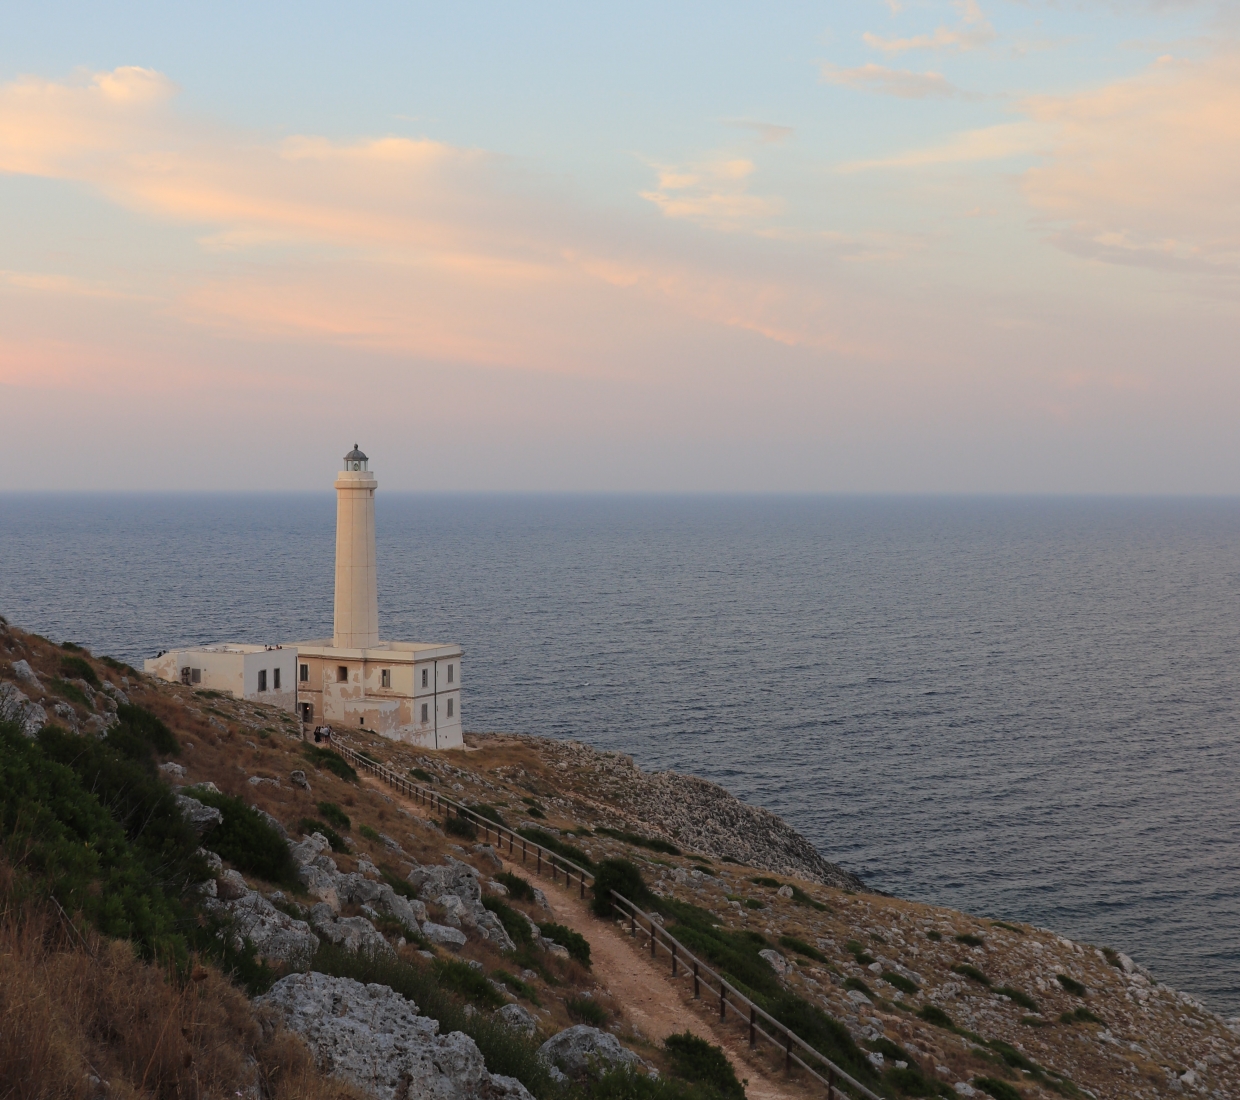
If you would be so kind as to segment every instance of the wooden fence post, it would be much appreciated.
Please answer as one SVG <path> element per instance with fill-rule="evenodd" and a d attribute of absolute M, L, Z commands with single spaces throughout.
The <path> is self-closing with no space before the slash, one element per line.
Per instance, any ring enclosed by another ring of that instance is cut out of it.
<path fill-rule="evenodd" d="M 756 1024 L 757 1020 L 756 1011 L 756 1007 L 752 1003 L 750 1007 L 749 1032 L 749 1044 L 751 1048 L 756 1047 Z"/>
<path fill-rule="evenodd" d="M 700 999 L 700 986 L 699 963 L 695 958 L 693 965 L 693 987 L 694 991 L 693 995 L 694 999 Z"/>

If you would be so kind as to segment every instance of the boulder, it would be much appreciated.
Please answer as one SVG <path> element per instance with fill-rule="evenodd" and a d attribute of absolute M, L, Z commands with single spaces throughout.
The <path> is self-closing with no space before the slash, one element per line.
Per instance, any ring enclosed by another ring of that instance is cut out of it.
<path fill-rule="evenodd" d="M 290 839 L 290 852 L 295 862 L 301 865 L 312 863 L 318 856 L 330 850 L 330 842 L 320 833 L 316 833 L 303 837 L 301 842 L 294 845 Z"/>
<path fill-rule="evenodd" d="M 289 834 L 282 823 L 272 815 L 255 805 L 251 805 L 251 809 L 257 813 L 278 833 L 281 838 L 287 842 L 290 840 Z"/>
<path fill-rule="evenodd" d="M 218 884 L 217 895 L 221 900 L 228 901 L 239 899 L 252 892 L 246 881 L 238 871 L 231 869 L 221 873 L 218 877 Z"/>
<path fill-rule="evenodd" d="M 777 975 L 782 975 L 786 973 L 789 968 L 786 958 L 780 953 L 772 949 L 764 949 L 759 952 L 759 956 L 763 959 L 770 965 Z"/>
<path fill-rule="evenodd" d="M 36 689 L 41 688 L 41 683 L 37 674 L 25 659 L 21 659 L 12 663 L 13 672 L 17 679 Z"/>
<path fill-rule="evenodd" d="M 458 929 L 438 924 L 427 920 L 421 924 L 422 935 L 432 943 L 457 951 L 466 943 L 466 935 Z"/>
<path fill-rule="evenodd" d="M 259 893 L 253 892 L 231 901 L 217 901 L 204 903 L 209 911 L 226 912 L 233 920 L 235 946 L 240 950 L 245 939 L 249 939 L 260 956 L 296 965 L 307 965 L 319 945 L 319 940 L 306 922 L 295 919 L 278 909 Z"/>
<path fill-rule="evenodd" d="M 510 1028 L 531 1037 L 537 1032 L 538 1027 L 537 1020 L 529 1011 L 519 1004 L 515 1003 L 510 1003 L 497 1010 L 495 1015 Z"/>
<path fill-rule="evenodd" d="M 410 900 L 396 894 L 392 887 L 385 882 L 375 882 L 360 874 L 340 875 L 336 883 L 337 894 L 343 903 L 373 906 L 378 912 L 395 918 L 403 923 L 411 932 L 415 932 L 427 916 L 425 904 L 418 900 Z"/>
<path fill-rule="evenodd" d="M 454 894 L 444 894 L 434 899 L 435 903 L 444 910 L 444 922 L 450 926 L 459 928 L 463 923 L 476 924 L 462 899 Z"/>
<path fill-rule="evenodd" d="M 475 920 L 475 926 L 482 937 L 496 945 L 500 951 L 514 951 L 517 947 L 497 915 L 483 907 Z"/>
<path fill-rule="evenodd" d="M 793 898 L 794 894 L 792 887 L 786 884 L 780 886 L 777 891 L 777 895 L 784 898 L 789 899 Z"/>
<path fill-rule="evenodd" d="M 539 1047 L 537 1057 L 547 1065 L 558 1068 L 570 1076 L 579 1077 L 589 1074 L 597 1074 L 617 1067 L 650 1068 L 639 1056 L 621 1045 L 614 1035 L 586 1025 L 575 1025 L 558 1033 Z"/>
<path fill-rule="evenodd" d="M 473 849 L 483 860 L 495 870 L 499 871 L 503 869 L 503 861 L 492 846 L 488 844 L 476 844 Z"/>
<path fill-rule="evenodd" d="M 34 737 L 47 724 L 47 714 L 42 706 L 28 699 L 26 695 L 11 682 L 0 683 L 0 719 L 16 722 L 25 737 Z"/>
<path fill-rule="evenodd" d="M 307 791 L 311 790 L 305 771 L 298 769 L 291 772 L 289 776 L 289 780 L 292 785 Z"/>
<path fill-rule="evenodd" d="M 459 1031 L 440 1036 L 437 1021 L 419 1015 L 417 1006 L 387 987 L 314 973 L 288 975 L 255 1003 L 267 1007 L 306 1042 L 320 1069 L 350 1082 L 382 1100 L 534 1100 L 526 1089 L 514 1079 L 490 1074 L 474 1041 Z"/>
<path fill-rule="evenodd" d="M 214 827 L 223 823 L 223 814 L 218 808 L 208 806 L 194 798 L 183 794 L 176 794 L 176 802 L 183 815 L 190 823 L 200 838 Z"/>
<path fill-rule="evenodd" d="M 326 940 L 353 952 L 392 954 L 392 947 L 370 921 L 364 917 L 340 917 L 327 906 L 321 903 L 313 908 L 310 915 L 313 929 Z"/>

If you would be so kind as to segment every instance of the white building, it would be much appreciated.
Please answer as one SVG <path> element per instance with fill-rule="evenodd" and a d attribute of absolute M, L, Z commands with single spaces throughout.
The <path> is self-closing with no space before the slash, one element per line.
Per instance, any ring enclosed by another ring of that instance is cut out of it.
<path fill-rule="evenodd" d="M 170 650 L 143 663 L 147 673 L 172 682 L 179 682 L 195 688 L 225 692 L 236 697 L 271 704 L 296 714 L 296 651 L 279 647 L 238 644 L 224 644 Z"/>
<path fill-rule="evenodd" d="M 378 482 L 356 444 L 336 477 L 337 523 L 333 638 L 294 643 L 298 666 L 298 708 L 304 722 L 361 728 L 425 748 L 455 748 L 463 744 L 460 704 L 462 649 L 455 645 L 380 640 L 378 617 L 374 495 Z"/>
<path fill-rule="evenodd" d="M 378 619 L 374 495 L 378 484 L 366 457 L 355 444 L 336 479 L 337 524 L 333 637 L 274 647 L 228 644 L 174 650 L 146 661 L 144 670 L 167 680 L 228 692 L 238 697 L 273 703 L 299 714 L 305 724 L 329 724 L 370 730 L 393 739 L 433 750 L 463 746 L 460 700 L 463 650 L 457 645 L 380 640 Z"/>

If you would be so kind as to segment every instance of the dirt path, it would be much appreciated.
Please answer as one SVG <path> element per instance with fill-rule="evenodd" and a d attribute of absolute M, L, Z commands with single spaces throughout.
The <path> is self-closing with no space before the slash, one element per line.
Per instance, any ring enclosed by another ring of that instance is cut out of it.
<path fill-rule="evenodd" d="M 749 1051 L 743 1030 L 735 1023 L 721 1027 L 706 1001 L 693 1002 L 689 982 L 674 983 L 666 956 L 654 963 L 643 949 L 650 941 L 639 933 L 635 941 L 622 933 L 614 924 L 594 918 L 574 887 L 571 891 L 532 874 L 530 867 L 505 861 L 504 868 L 530 880 L 541 887 L 556 921 L 586 937 L 591 946 L 592 974 L 622 1007 L 632 1026 L 657 1043 L 673 1034 L 688 1031 L 722 1047 L 739 1078 L 749 1080 L 746 1089 L 749 1100 L 803 1100 L 811 1093 L 785 1078 Z M 362 779 L 422 818 L 430 817 L 425 808 L 367 775 Z"/>

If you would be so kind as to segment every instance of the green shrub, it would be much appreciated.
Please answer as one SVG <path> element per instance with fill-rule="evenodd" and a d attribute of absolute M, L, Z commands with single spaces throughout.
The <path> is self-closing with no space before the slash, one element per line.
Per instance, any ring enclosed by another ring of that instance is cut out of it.
<path fill-rule="evenodd" d="M 513 899 L 521 901 L 534 901 L 534 889 L 528 881 L 515 873 L 504 871 L 494 876 L 495 880 L 505 886 Z"/>
<path fill-rule="evenodd" d="M 756 899 L 749 898 L 744 901 L 745 907 L 752 910 L 758 910 L 766 908 L 765 903 Z"/>
<path fill-rule="evenodd" d="M 1076 1009 L 1062 1014 L 1059 1018 L 1060 1022 L 1069 1025 L 1077 1022 L 1096 1023 L 1101 1024 L 1103 1021 L 1082 1006 Z"/>
<path fill-rule="evenodd" d="M 515 944 L 532 944 L 533 936 L 528 919 L 497 896 L 493 894 L 487 894 L 482 897 L 482 905 L 496 915 Z"/>
<path fill-rule="evenodd" d="M 496 807 L 483 803 L 476 803 L 469 806 L 468 808 L 477 815 L 502 827 L 506 827 L 506 823 L 501 813 Z"/>
<path fill-rule="evenodd" d="M 681 855 L 681 850 L 670 842 L 657 838 L 652 838 L 631 832 L 600 827 L 595 830 L 597 834 L 607 836 L 635 846 L 641 847 L 658 852 L 675 856 Z"/>
<path fill-rule="evenodd" d="M 303 748 L 303 754 L 314 767 L 331 772 L 340 778 L 355 783 L 359 782 L 357 773 L 338 753 L 317 745 L 305 744 Z"/>
<path fill-rule="evenodd" d="M 359 826 L 358 831 L 362 837 L 373 842 L 381 842 L 380 834 L 372 827 L 364 823 Z"/>
<path fill-rule="evenodd" d="M 409 881 L 400 877 L 393 869 L 386 865 L 379 865 L 380 876 L 393 890 L 397 894 L 409 900 L 418 900 L 418 893 Z"/>
<path fill-rule="evenodd" d="M 536 1006 L 541 1006 L 536 989 L 532 986 L 501 968 L 497 968 L 492 974 L 493 978 L 507 986 L 519 996 L 529 1001 Z"/>
<path fill-rule="evenodd" d="M 320 801 L 317 805 L 317 809 L 324 819 L 337 829 L 348 832 L 351 827 L 351 820 L 338 804 L 328 801 Z"/>
<path fill-rule="evenodd" d="M 732 857 L 724 855 L 726 856 L 721 857 L 721 861 L 725 863 L 736 865 L 741 865 L 740 861 Z"/>
<path fill-rule="evenodd" d="M 1083 984 L 1067 975 L 1061 973 L 1056 976 L 1059 983 L 1066 991 L 1078 997 L 1083 998 L 1087 996 L 1087 989 Z"/>
<path fill-rule="evenodd" d="M 927 938 L 934 942 L 938 942 L 942 940 L 942 934 L 936 930 L 930 930 L 926 932 Z"/>
<path fill-rule="evenodd" d="M 974 1086 L 981 1089 L 997 1100 L 1023 1100 L 1022 1093 L 1013 1086 L 1001 1080 L 989 1077 L 975 1077 L 972 1082 Z"/>
<path fill-rule="evenodd" d="M 84 652 L 83 647 L 71 641 L 65 641 L 61 643 L 61 649 L 73 652 Z"/>
<path fill-rule="evenodd" d="M 61 657 L 60 667 L 61 675 L 68 679 L 82 679 L 96 689 L 101 685 L 98 675 L 90 664 L 84 658 L 73 656 Z"/>
<path fill-rule="evenodd" d="M 593 861 L 585 852 L 573 845 L 567 843 L 552 834 L 540 829 L 526 827 L 516 831 L 519 835 L 564 858 L 573 862 L 587 870 L 592 870 L 594 866 Z"/>
<path fill-rule="evenodd" d="M 499 1008 L 505 1003 L 503 997 L 490 983 L 482 971 L 471 966 L 465 961 L 439 956 L 432 963 L 436 977 L 442 987 L 457 993 L 474 1003 L 486 1008 Z"/>
<path fill-rule="evenodd" d="M 978 947 L 983 946 L 984 941 L 981 937 L 971 934 L 959 934 L 954 937 L 956 941 L 962 944 L 973 947 Z"/>
<path fill-rule="evenodd" d="M 97 658 L 106 666 L 112 670 L 134 676 L 138 675 L 137 671 L 129 665 L 110 656 L 105 655 Z"/>
<path fill-rule="evenodd" d="M 869 986 L 861 979 L 854 976 L 850 976 L 844 980 L 844 988 L 861 992 L 872 999 L 874 999 L 875 995 Z"/>
<path fill-rule="evenodd" d="M 934 1004 L 925 1004 L 916 1012 L 919 1018 L 935 1026 L 946 1029 L 953 1030 L 955 1026 L 949 1015 L 943 1010 Z"/>
<path fill-rule="evenodd" d="M 415 767 L 410 769 L 408 774 L 412 777 L 424 783 L 431 784 L 435 781 L 432 775 L 420 767 Z"/>
<path fill-rule="evenodd" d="M 560 924 L 552 922 L 539 923 L 539 930 L 544 937 L 566 948 L 572 958 L 587 968 L 591 967 L 591 948 L 589 942 L 579 933 Z"/>
<path fill-rule="evenodd" d="M 285 841 L 276 830 L 261 814 L 247 806 L 241 799 L 220 793 L 196 789 L 192 794 L 198 800 L 221 811 L 225 819 L 204 837 L 205 844 L 244 873 L 255 875 L 269 882 L 300 890 L 296 865 Z"/>
<path fill-rule="evenodd" d="M 670 1072 L 676 1076 L 694 1084 L 703 1086 L 711 1092 L 725 1100 L 744 1100 L 745 1092 L 723 1050 L 686 1030 L 682 1033 L 669 1036 L 664 1040 L 664 1048 L 668 1056 Z"/>
<path fill-rule="evenodd" d="M 912 980 L 896 972 L 888 970 L 883 970 L 881 974 L 881 978 L 889 984 L 907 994 L 911 995 L 919 991 L 919 986 Z"/>
<path fill-rule="evenodd" d="M 969 964 L 958 964 L 952 967 L 952 971 L 988 987 L 992 984 L 990 980 L 982 971 Z"/>
<path fill-rule="evenodd" d="M 823 954 L 814 947 L 803 941 L 793 936 L 785 934 L 779 937 L 779 944 L 792 951 L 814 960 L 824 963 L 828 961 Z"/>
<path fill-rule="evenodd" d="M 1112 966 L 1118 969 L 1123 969 L 1121 961 L 1119 957 L 1119 952 L 1110 947 L 1103 947 L 1102 950 L 1107 962 Z"/>
<path fill-rule="evenodd" d="M 757 885 L 773 889 L 778 889 L 782 884 L 776 879 L 765 876 L 759 876 L 751 879 L 750 881 Z"/>
<path fill-rule="evenodd" d="M 868 966 L 875 962 L 875 959 L 865 951 L 861 944 L 853 940 L 846 942 L 846 949 L 854 958 L 857 963 L 862 966 Z"/>
<path fill-rule="evenodd" d="M 532 804 L 527 807 L 527 813 L 529 817 L 542 820 L 545 819 L 545 813 L 536 805 Z"/>
<path fill-rule="evenodd" d="M 84 707 L 90 707 L 90 702 L 84 692 L 74 684 L 57 678 L 52 678 L 48 683 L 48 687 L 56 694 L 69 701 Z"/>
<path fill-rule="evenodd" d="M 300 820 L 298 827 L 305 834 L 321 833 L 327 839 L 332 851 L 339 853 L 346 853 L 350 850 L 343 837 L 328 825 L 323 822 L 310 818 L 304 818 Z"/>
<path fill-rule="evenodd" d="M 1013 1002 L 1024 1008 L 1034 1012 L 1040 1011 L 1038 1004 L 1032 997 L 1017 988 L 1005 985 L 994 989 L 995 993 L 1007 996 Z"/>
<path fill-rule="evenodd" d="M 444 829 L 445 833 L 469 840 L 476 840 L 478 833 L 478 829 L 474 822 L 465 817 L 450 815 L 444 820 Z"/>
<path fill-rule="evenodd" d="M 565 1007 L 571 1019 L 577 1022 L 600 1028 L 604 1027 L 608 1018 L 608 1014 L 605 1009 L 590 997 L 580 996 L 567 999 L 565 1003 Z"/>
<path fill-rule="evenodd" d="M 794 903 L 821 911 L 827 911 L 828 907 L 824 904 L 816 900 L 807 894 L 799 887 L 795 885 L 791 885 Z"/>
<path fill-rule="evenodd" d="M 1050 1022 L 1039 1017 L 1031 1016 L 1023 1016 L 1020 1022 L 1022 1025 L 1036 1028 L 1043 1028 L 1051 1026 Z"/>

